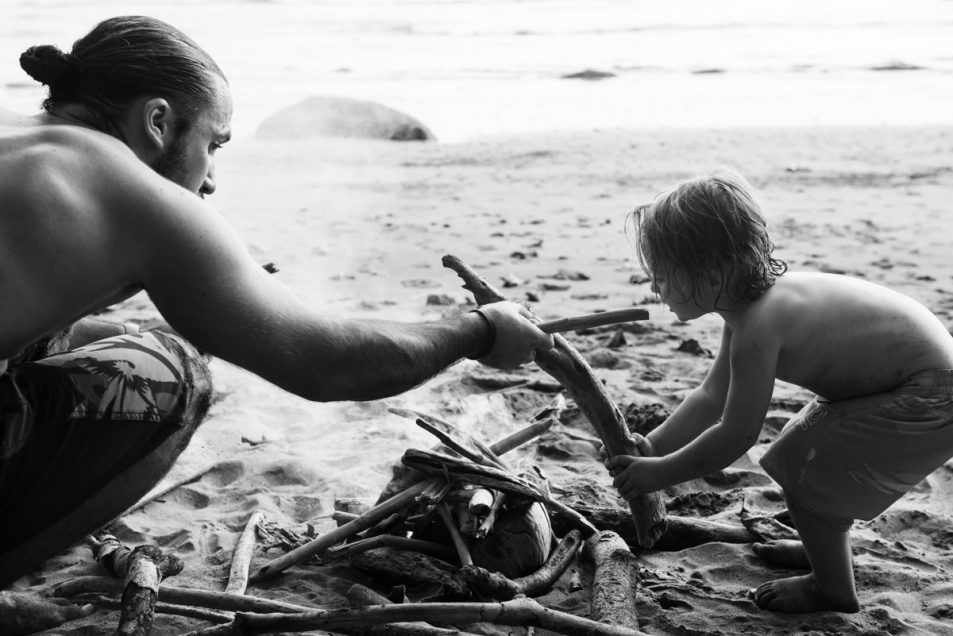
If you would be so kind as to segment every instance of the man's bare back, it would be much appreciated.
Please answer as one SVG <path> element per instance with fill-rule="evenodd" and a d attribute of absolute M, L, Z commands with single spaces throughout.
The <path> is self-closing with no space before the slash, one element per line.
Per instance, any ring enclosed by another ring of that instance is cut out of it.
<path fill-rule="evenodd" d="M 99 189 L 114 186 L 124 164 L 134 162 L 136 157 L 117 141 L 105 135 L 71 126 L 40 124 L 34 121 L 26 124 L 0 126 L 0 305 L 7 309 L 0 314 L 0 358 L 9 358 L 37 339 L 85 315 L 123 299 L 139 290 L 128 263 L 112 242 L 127 221 L 116 207 L 107 204 Z M 136 234 L 128 231 L 130 248 L 135 247 Z"/>

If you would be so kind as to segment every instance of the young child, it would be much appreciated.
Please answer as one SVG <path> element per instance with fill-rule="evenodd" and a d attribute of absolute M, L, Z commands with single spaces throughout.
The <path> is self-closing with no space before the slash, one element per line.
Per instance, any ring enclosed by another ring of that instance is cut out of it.
<path fill-rule="evenodd" d="M 752 187 L 742 176 L 727 171 L 683 182 L 634 212 L 638 254 L 653 283 L 653 290 L 680 320 L 688 321 L 713 311 L 725 320 L 721 344 L 709 373 L 662 425 L 640 442 L 641 457 L 615 456 L 606 463 L 625 499 L 706 475 L 728 466 L 757 442 L 777 378 L 811 390 L 817 397 L 788 423 L 760 463 L 781 486 L 801 541 L 774 541 L 754 545 L 757 554 L 778 564 L 810 567 L 810 574 L 766 582 L 750 594 L 760 608 L 789 612 L 837 611 L 854 612 L 859 609 L 852 569 L 849 529 L 854 519 L 871 520 L 953 455 L 953 336 L 929 310 L 905 295 L 863 280 L 823 273 L 786 273 L 786 263 L 772 257 L 773 246 Z"/>

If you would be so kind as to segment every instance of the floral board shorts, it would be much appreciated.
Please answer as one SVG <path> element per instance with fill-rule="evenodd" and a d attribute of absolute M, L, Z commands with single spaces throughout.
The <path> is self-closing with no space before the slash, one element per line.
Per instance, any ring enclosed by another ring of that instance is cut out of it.
<path fill-rule="evenodd" d="M 855 519 L 870 520 L 881 513 L 933 471 L 953 456 L 953 370 L 944 369 L 916 373 L 890 392 L 835 402 L 815 399 L 786 424 L 778 438 L 761 460 L 762 467 L 784 490 L 785 494 L 838 529 L 847 529 Z"/>
<path fill-rule="evenodd" d="M 197 426 L 206 413 L 211 395 L 209 371 L 203 358 L 189 343 L 174 335 L 159 331 L 106 338 L 73 350 L 10 367 L 0 380 L 0 546 L 16 545 L 47 524 L 70 512 L 110 480 L 155 450 L 170 435 L 185 426 Z"/>

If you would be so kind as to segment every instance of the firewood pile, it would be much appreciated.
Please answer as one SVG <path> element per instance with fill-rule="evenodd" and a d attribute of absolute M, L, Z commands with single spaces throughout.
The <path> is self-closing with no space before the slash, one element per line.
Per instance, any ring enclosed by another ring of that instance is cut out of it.
<path fill-rule="evenodd" d="M 65 582 L 53 590 L 60 597 L 100 594 L 96 604 L 121 608 L 118 634 L 149 634 L 155 611 L 175 613 L 211 622 L 213 626 L 189 632 L 189 636 L 330 630 L 336 633 L 443 634 L 463 632 L 432 626 L 477 623 L 534 626 L 564 634 L 638 635 L 635 608 L 637 569 L 630 545 L 650 549 L 666 532 L 666 513 L 659 494 L 640 496 L 629 502 L 631 515 L 622 523 L 628 536 L 624 541 L 615 530 L 600 530 L 583 514 L 554 499 L 540 474 L 517 474 L 505 463 L 504 454 L 544 433 L 558 416 L 558 409 L 544 411 L 526 428 L 489 446 L 431 415 L 405 410 L 392 411 L 434 434 L 440 445 L 430 450 L 408 449 L 376 504 L 364 510 L 343 507 L 334 514 L 339 526 L 249 572 L 259 515 L 253 515 L 233 557 L 231 576 L 225 591 L 215 592 L 174 587 L 166 582 L 182 568 L 175 558 L 150 547 L 130 550 L 107 535 L 90 540 L 94 556 L 114 577 L 84 577 Z M 246 588 L 316 556 L 329 563 L 340 562 L 405 580 L 438 583 L 443 593 L 439 601 L 396 603 L 357 583 L 347 589 L 351 609 L 307 607 L 247 595 Z M 638 454 L 623 417 L 585 361 L 558 333 L 554 350 L 539 353 L 536 362 L 562 385 L 596 430 L 608 454 Z M 548 591 L 581 550 L 596 566 L 589 619 L 548 608 L 531 599 Z M 458 274 L 479 305 L 504 299 L 502 295 L 456 258 L 447 255 L 443 264 Z M 552 520 L 558 520 L 561 536 L 557 538 Z"/>

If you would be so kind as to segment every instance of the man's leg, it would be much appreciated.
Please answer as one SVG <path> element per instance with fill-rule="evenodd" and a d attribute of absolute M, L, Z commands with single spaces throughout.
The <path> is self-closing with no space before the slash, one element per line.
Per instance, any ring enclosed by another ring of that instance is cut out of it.
<path fill-rule="evenodd" d="M 20 407 L 30 436 L 20 452 L 0 464 L 3 474 L 0 500 L 4 522 L 0 532 L 0 587 L 114 519 L 144 496 L 165 474 L 185 447 L 207 412 L 211 394 L 209 373 L 200 355 L 180 339 L 164 334 L 142 334 L 106 339 L 74 351 L 14 369 L 10 381 L 17 382 L 24 402 Z"/>

